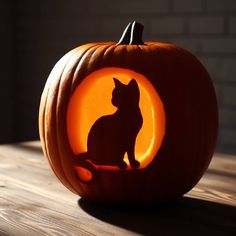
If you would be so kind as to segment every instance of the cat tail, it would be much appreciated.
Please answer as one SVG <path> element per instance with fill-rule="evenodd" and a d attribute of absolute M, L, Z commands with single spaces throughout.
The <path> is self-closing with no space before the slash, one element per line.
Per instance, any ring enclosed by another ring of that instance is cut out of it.
<path fill-rule="evenodd" d="M 77 174 L 78 179 L 79 177 L 80 182 L 87 183 L 85 184 L 90 184 L 94 182 L 95 178 L 96 170 L 94 166 L 89 159 L 90 159 L 88 153 L 86 152 L 84 153 L 82 153 L 77 156 L 75 161 L 75 165 L 74 167 Z"/>

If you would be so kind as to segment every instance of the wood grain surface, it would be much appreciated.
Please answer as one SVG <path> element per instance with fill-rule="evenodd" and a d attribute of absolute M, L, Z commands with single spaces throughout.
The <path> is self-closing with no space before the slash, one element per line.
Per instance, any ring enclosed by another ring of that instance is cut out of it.
<path fill-rule="evenodd" d="M 207 172 L 195 188 L 183 197 L 175 201 L 159 205 L 142 207 L 126 206 L 97 205 L 80 198 L 67 190 L 56 178 L 53 174 L 43 156 L 39 142 L 28 142 L 16 144 L 0 146 L 0 235 L 32 236 L 41 235 L 143 235 L 236 235 L 236 156 L 232 156 L 220 154 L 215 155 Z"/>

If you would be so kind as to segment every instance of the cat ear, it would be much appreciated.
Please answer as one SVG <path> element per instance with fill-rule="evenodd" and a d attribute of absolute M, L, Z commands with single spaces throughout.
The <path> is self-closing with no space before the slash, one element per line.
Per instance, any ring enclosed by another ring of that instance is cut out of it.
<path fill-rule="evenodd" d="M 136 80 L 132 79 L 129 83 L 128 86 L 134 88 L 138 88 L 138 84 L 137 84 Z"/>
<path fill-rule="evenodd" d="M 118 80 L 119 79 L 113 78 L 114 84 L 115 82 L 115 87 L 120 86 L 123 84 Z"/>

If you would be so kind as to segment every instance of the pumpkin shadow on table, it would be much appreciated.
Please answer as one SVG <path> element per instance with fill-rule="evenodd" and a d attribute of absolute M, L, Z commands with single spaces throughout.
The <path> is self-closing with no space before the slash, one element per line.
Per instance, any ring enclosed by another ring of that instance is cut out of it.
<path fill-rule="evenodd" d="M 147 235 L 201 235 L 199 234 L 207 235 L 236 235 L 236 207 L 216 203 L 204 200 L 189 198 L 191 197 L 183 197 L 173 202 L 163 203 L 158 205 L 138 206 L 97 204 L 83 198 L 78 200 L 78 205 L 87 213 L 103 221 L 140 234 Z"/>

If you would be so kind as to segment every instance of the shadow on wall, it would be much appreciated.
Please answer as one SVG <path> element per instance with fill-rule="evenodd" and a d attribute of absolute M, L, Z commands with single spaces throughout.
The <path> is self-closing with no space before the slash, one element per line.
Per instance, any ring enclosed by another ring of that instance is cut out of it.
<path fill-rule="evenodd" d="M 235 124 L 236 116 L 236 29 L 236 2 L 231 0 L 207 0 L 201 1 L 191 0 L 187 1 L 179 0 L 166 1 L 162 0 L 150 1 L 145 5 L 142 0 L 121 0 L 113 4 L 107 4 L 107 0 L 93 1 L 82 1 L 71 0 L 69 4 L 64 1 L 53 0 L 49 1 L 44 0 L 37 2 L 26 0 L 24 1 L 2 1 L 0 9 L 0 22 L 2 31 L 1 44 L 3 45 L 1 61 L 3 65 L 1 72 L 0 101 L 0 108 L 5 111 L 0 115 L 0 142 L 11 142 L 25 140 L 38 139 L 38 110 L 41 93 L 48 75 L 51 69 L 61 56 L 71 49 L 82 44 L 97 41 L 115 41 L 119 39 L 119 34 L 127 23 L 134 20 L 140 21 L 145 25 L 144 38 L 148 41 L 157 41 L 174 43 L 187 49 L 198 57 L 206 67 L 212 78 L 215 86 L 219 104 L 220 123 L 218 151 L 236 154 L 236 128 Z"/>

